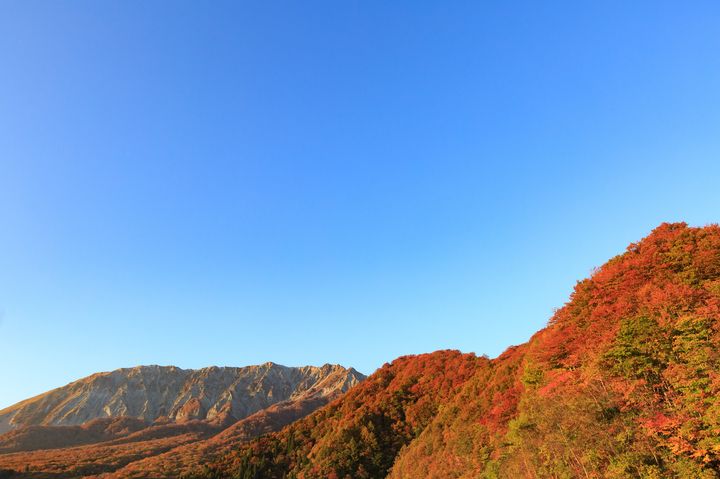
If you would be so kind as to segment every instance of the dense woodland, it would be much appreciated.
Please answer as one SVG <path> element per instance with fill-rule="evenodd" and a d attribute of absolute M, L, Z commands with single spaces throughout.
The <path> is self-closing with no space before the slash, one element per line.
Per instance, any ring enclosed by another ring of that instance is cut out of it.
<path fill-rule="evenodd" d="M 494 360 L 448 351 L 396 359 L 338 400 L 277 433 L 266 435 L 185 476 L 200 479 L 227 477 L 240 479 L 383 478 L 401 479 L 428 478 L 720 478 L 720 350 L 720 227 L 689 228 L 684 224 L 663 224 L 642 240 L 577 284 L 569 302 L 526 344 L 511 348 Z"/>

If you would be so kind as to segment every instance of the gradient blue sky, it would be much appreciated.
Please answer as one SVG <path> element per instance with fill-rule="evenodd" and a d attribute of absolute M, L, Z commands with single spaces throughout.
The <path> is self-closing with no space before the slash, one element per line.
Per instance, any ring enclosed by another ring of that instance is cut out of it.
<path fill-rule="evenodd" d="M 720 219 L 720 4 L 715 1 L 673 2 L 347 2 L 16 1 L 0 3 L 0 407 L 99 370 L 153 363 L 192 367 L 253 364 L 270 360 L 289 365 L 341 363 L 368 373 L 399 355 L 452 348 L 495 356 L 509 345 L 526 341 L 566 300 L 575 282 L 665 220 L 702 225 Z"/>

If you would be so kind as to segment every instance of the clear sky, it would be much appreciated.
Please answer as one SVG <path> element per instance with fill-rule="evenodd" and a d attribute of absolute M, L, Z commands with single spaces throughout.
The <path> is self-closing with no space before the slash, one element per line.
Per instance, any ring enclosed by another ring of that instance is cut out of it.
<path fill-rule="evenodd" d="M 368 373 L 399 355 L 451 348 L 493 356 L 529 338 L 567 298 L 575 282 L 665 220 L 701 225 L 720 220 L 720 4 L 716 1 L 421 2 L 351 1 L 304 2 L 46 1 L 11 0 L 0 3 L 0 407 L 97 371 L 144 364 L 172 364 L 182 367 L 253 364 L 268 361 L 289 365 L 340 363 Z"/>

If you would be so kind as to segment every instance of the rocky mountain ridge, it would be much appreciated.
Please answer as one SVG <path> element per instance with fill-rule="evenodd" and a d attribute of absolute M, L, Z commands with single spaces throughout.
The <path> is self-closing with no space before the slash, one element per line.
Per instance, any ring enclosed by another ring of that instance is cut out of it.
<path fill-rule="evenodd" d="M 159 422 L 183 422 L 198 420 L 229 424 L 279 402 L 343 392 L 362 380 L 365 376 L 350 368 L 327 364 L 322 366 L 288 367 L 269 362 L 261 365 L 242 367 L 210 367 L 196 370 L 179 368 L 172 366 L 140 366 L 95 374 L 0 410 L 0 434 L 26 426 L 77 426 L 99 418 L 128 417 L 140 419 L 148 423 Z"/>

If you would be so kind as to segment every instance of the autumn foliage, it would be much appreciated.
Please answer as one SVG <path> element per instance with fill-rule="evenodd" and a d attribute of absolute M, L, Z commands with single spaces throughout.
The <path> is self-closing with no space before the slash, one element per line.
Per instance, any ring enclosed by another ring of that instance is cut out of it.
<path fill-rule="evenodd" d="M 289 477 L 308 478 L 360 478 L 383 477 L 392 466 L 395 456 L 424 430 L 437 413 L 439 406 L 454 395 L 461 386 L 481 368 L 489 363 L 487 359 L 452 351 L 442 351 L 436 353 L 396 359 L 392 364 L 387 364 L 365 381 L 351 390 L 339 400 L 288 427 L 279 433 L 268 435 L 226 456 L 222 461 L 198 471 L 193 477 L 206 477 L 275 478 Z"/>
<path fill-rule="evenodd" d="M 645 238 L 577 284 L 569 302 L 527 344 L 511 348 L 493 361 L 449 351 L 399 359 L 381 369 L 337 401 L 277 433 L 264 436 L 209 465 L 197 469 L 193 477 L 274 478 L 444 478 L 720 478 L 720 227 L 689 228 L 684 224 L 663 224 Z"/>
<path fill-rule="evenodd" d="M 184 479 L 344 479 L 387 478 L 396 479 L 635 478 L 718 479 L 720 475 L 720 227 L 691 228 L 684 224 L 664 224 L 577 284 L 569 302 L 554 314 L 547 326 L 523 345 L 512 347 L 495 360 L 450 350 L 400 358 L 386 365 L 341 397 L 277 432 L 270 432 L 305 414 L 304 410 L 279 409 L 234 426 L 197 446 L 183 435 L 149 444 L 164 453 L 147 459 L 130 444 L 117 444 L 118 450 L 92 449 L 100 459 L 141 455 L 128 466 L 108 465 L 105 471 L 115 471 L 110 477 L 180 477 Z M 29 456 L 0 455 L 0 467 L 21 471 L 18 461 L 27 456 L 57 468 L 50 477 L 66 477 L 65 472 L 92 473 L 93 459 L 83 455 L 78 447 L 77 465 L 63 464 L 57 456 L 74 450 L 36 451 Z M 24 476 L 7 470 L 0 473 L 8 477 Z"/>

